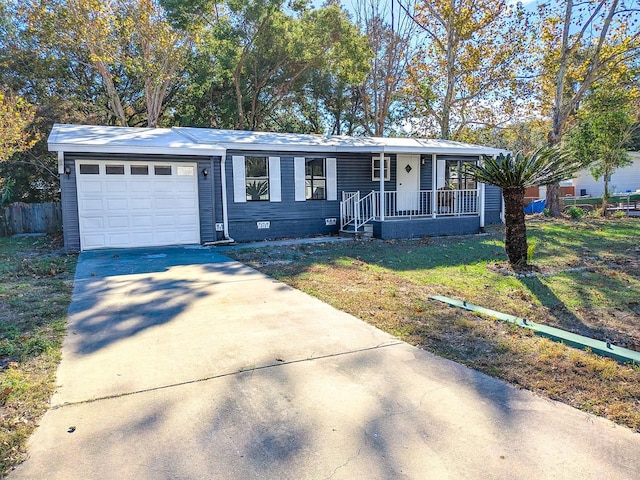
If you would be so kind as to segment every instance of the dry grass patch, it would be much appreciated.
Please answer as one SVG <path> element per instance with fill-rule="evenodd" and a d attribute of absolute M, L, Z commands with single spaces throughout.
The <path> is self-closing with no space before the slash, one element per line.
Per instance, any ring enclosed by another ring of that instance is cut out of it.
<path fill-rule="evenodd" d="M 412 344 L 512 383 L 640 431 L 640 366 L 625 365 L 539 337 L 526 330 L 427 300 L 430 295 L 443 295 L 463 299 L 486 307 L 622 344 L 640 344 L 640 314 L 637 296 L 640 286 L 636 242 L 640 221 L 632 219 L 588 219 L 583 222 L 536 219 L 528 225 L 530 237 L 537 240 L 535 263 L 546 276 L 521 277 L 495 271 L 492 266 L 505 264 L 501 228 L 496 228 L 487 236 L 435 238 L 418 241 L 376 241 L 238 250 L 231 255 L 288 284 L 307 292 Z M 582 228 L 588 220 L 590 228 Z"/>
<path fill-rule="evenodd" d="M 0 476 L 6 475 L 10 469 L 25 458 L 25 442 L 46 410 L 55 386 L 55 371 L 59 362 L 61 342 L 65 329 L 67 311 L 71 296 L 73 275 L 75 270 L 76 256 L 62 253 L 60 239 L 46 237 L 31 238 L 0 238 L 0 309 L 2 316 L 0 323 Z"/>

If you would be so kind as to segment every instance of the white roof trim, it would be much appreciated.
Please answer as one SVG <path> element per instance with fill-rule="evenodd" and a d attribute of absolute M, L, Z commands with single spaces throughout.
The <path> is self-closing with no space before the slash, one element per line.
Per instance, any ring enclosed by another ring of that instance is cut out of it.
<path fill-rule="evenodd" d="M 435 139 L 331 136 L 303 134 L 241 131 L 186 127 L 176 127 L 168 129 L 74 125 L 55 124 L 49 138 L 49 151 L 101 153 L 189 155 L 225 156 L 226 151 L 303 152 L 332 154 L 339 153 L 411 153 L 461 155 L 496 155 L 506 151 L 489 147 Z"/>
<path fill-rule="evenodd" d="M 195 128 L 189 127 L 174 127 L 173 130 L 179 132 L 192 141 L 204 144 L 213 143 L 223 146 L 229 150 L 235 150 L 244 151 L 248 150 L 290 152 L 313 152 L 336 153 L 340 152 L 389 153 L 430 153 L 472 155 L 496 155 L 506 151 L 489 147 L 445 140 L 398 137 L 389 138 L 383 137 L 357 137 L 261 132 Z"/>
<path fill-rule="evenodd" d="M 171 129 L 100 126 L 76 125 L 69 125 L 55 124 L 48 139 L 48 147 L 50 151 L 69 152 L 136 154 L 162 154 L 178 156 L 221 156 L 226 155 L 226 149 L 217 145 L 206 145 L 192 142 L 179 133 Z"/>

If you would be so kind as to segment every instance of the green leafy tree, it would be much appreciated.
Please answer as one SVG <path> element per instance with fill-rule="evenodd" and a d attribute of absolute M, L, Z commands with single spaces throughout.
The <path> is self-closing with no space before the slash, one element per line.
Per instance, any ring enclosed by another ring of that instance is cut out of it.
<path fill-rule="evenodd" d="M 281 0 L 270 0 L 257 2 L 237 0 L 220 4 L 214 1 L 194 0 L 184 2 L 164 1 L 176 23 L 190 30 L 199 40 L 198 49 L 206 54 L 198 55 L 198 74 L 209 75 L 209 79 L 199 76 L 198 87 L 189 89 L 190 98 L 202 98 L 203 103 L 217 109 L 210 123 L 228 125 L 231 114 L 234 128 L 252 130 L 281 125 L 304 124 L 305 120 L 296 122 L 294 118 L 308 112 L 298 99 L 314 85 L 312 81 L 328 76 L 340 82 L 353 83 L 361 82 L 368 68 L 369 49 L 367 42 L 339 5 L 332 3 L 316 9 L 303 2 L 288 4 Z M 211 100 L 224 96 L 222 108 L 213 106 Z M 180 110 L 179 115 L 188 117 L 196 112 L 191 111 L 186 115 Z"/>
<path fill-rule="evenodd" d="M 631 139 L 637 120 L 633 108 L 634 92 L 623 89 L 616 85 L 604 84 L 596 86 L 585 99 L 583 106 L 577 115 L 577 121 L 575 126 L 568 134 L 568 147 L 583 164 L 589 167 L 591 173 L 595 180 L 602 178 L 604 185 L 602 216 L 606 216 L 607 202 L 609 194 L 609 178 L 617 169 L 631 164 L 631 159 L 626 152 L 626 146 Z"/>
<path fill-rule="evenodd" d="M 577 170 L 581 167 L 581 163 L 573 158 L 567 153 L 555 149 L 543 148 L 530 155 L 524 155 L 520 153 L 503 155 L 496 157 L 485 156 L 484 161 L 477 165 L 469 165 L 465 168 L 465 172 L 472 175 L 477 181 L 496 186 L 501 188 L 503 194 L 505 209 L 505 248 L 510 264 L 515 267 L 527 265 L 527 253 L 528 249 L 524 208 L 525 188 L 533 186 L 546 185 L 569 178 Z"/>
<path fill-rule="evenodd" d="M 170 86 L 178 83 L 181 78 L 178 72 L 191 45 L 189 37 L 171 27 L 158 3 L 153 0 L 30 0 L 22 6 L 27 31 L 37 40 L 32 46 L 38 49 L 41 56 L 51 56 L 69 59 L 73 64 L 81 64 L 95 72 L 94 80 L 99 79 L 106 94 L 107 105 L 117 123 L 124 126 L 141 123 L 153 127 L 157 126 L 163 111 Z"/>
<path fill-rule="evenodd" d="M 0 162 L 6 161 L 15 153 L 30 148 L 36 140 L 28 131 L 29 126 L 33 122 L 35 114 L 35 108 L 19 97 L 0 92 Z"/>
<path fill-rule="evenodd" d="M 461 135 L 459 139 L 464 142 L 472 143 L 490 146 L 513 152 L 522 152 L 529 155 L 547 144 L 547 134 L 549 130 L 549 120 L 540 118 L 530 118 L 532 119 L 511 122 L 498 126 L 484 126 L 471 129 L 466 129 Z"/>
<path fill-rule="evenodd" d="M 628 63 L 640 54 L 640 30 L 639 25 L 640 11 L 637 0 L 589 0 L 581 2 L 568 0 L 557 3 L 545 3 L 540 8 L 538 53 L 539 59 L 538 64 L 542 106 L 550 113 L 551 128 L 548 134 L 548 145 L 556 145 L 560 143 L 582 101 L 595 84 L 604 78 L 614 80 L 626 72 Z M 560 216 L 559 184 L 551 184 L 547 190 L 547 205 L 552 216 Z"/>
<path fill-rule="evenodd" d="M 417 2 L 414 12 L 405 6 L 405 11 L 411 15 L 424 33 L 423 45 L 410 65 L 407 92 L 412 98 L 411 107 L 416 129 L 428 135 L 435 135 L 445 139 L 458 139 L 465 128 L 481 125 L 494 125 L 504 121 L 516 112 L 518 106 L 513 93 L 523 85 L 517 74 L 525 69 L 527 56 L 522 53 L 527 49 L 530 32 L 527 28 L 527 18 L 520 5 L 513 6 L 506 0 L 433 0 Z"/>

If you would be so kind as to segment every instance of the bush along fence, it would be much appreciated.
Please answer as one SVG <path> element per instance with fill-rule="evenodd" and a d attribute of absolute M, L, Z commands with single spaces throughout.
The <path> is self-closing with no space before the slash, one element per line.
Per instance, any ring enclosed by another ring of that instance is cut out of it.
<path fill-rule="evenodd" d="M 16 234 L 35 233 L 54 233 L 62 230 L 62 211 L 60 202 L 53 202 L 51 203 L 30 204 L 22 203 L 15 203 L 0 209 L 0 236 L 8 236 Z"/>

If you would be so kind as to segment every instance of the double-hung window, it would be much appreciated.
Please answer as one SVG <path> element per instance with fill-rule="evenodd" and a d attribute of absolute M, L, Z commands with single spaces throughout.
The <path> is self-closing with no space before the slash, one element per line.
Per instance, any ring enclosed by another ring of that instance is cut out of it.
<path fill-rule="evenodd" d="M 267 157 L 247 156 L 245 159 L 245 167 L 246 175 L 245 179 L 246 189 L 246 201 L 269 201 L 269 166 Z"/>
<path fill-rule="evenodd" d="M 305 161 L 305 198 L 308 200 L 324 200 L 327 198 L 326 189 L 326 163 L 324 158 L 307 158 Z"/>

